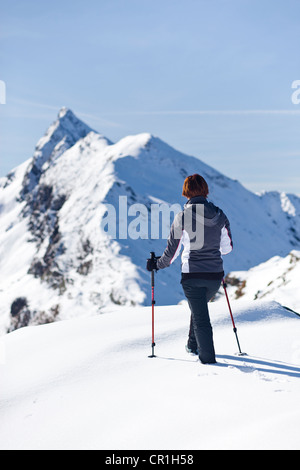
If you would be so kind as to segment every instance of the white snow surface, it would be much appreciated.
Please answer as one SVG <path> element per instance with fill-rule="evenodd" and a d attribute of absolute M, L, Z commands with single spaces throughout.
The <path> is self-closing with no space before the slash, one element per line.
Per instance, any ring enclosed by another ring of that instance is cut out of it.
<path fill-rule="evenodd" d="M 235 278 L 239 280 L 239 286 L 228 286 L 228 291 L 230 298 L 234 299 L 238 298 L 244 301 L 255 301 L 259 299 L 278 301 L 280 304 L 288 307 L 300 313 L 300 292 L 299 288 L 300 268 L 300 251 L 293 250 L 289 255 L 285 257 L 275 256 L 266 262 L 254 267 L 247 271 L 235 271 L 230 273 L 230 278 Z"/>
<path fill-rule="evenodd" d="M 182 449 L 299 450 L 300 341 L 299 336 L 300 319 L 274 302 L 259 301 L 253 302 L 232 301 L 241 346 L 248 356 L 239 356 L 230 318 L 224 298 L 209 304 L 218 363 L 214 365 L 202 365 L 197 358 L 186 353 L 184 347 L 186 342 L 189 320 L 189 310 L 186 302 L 175 306 L 156 306 L 155 311 L 156 341 L 156 358 L 147 358 L 151 351 L 151 307 L 123 307 L 109 314 L 62 321 L 46 325 L 22 328 L 1 338 L 0 349 L 0 448 L 18 450 L 82 450 Z"/>

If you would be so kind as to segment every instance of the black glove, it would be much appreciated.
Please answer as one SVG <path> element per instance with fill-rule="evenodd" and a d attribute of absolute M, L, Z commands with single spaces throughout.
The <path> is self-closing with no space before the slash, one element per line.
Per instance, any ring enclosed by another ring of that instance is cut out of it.
<path fill-rule="evenodd" d="M 151 271 L 156 270 L 156 271 L 158 270 L 157 266 L 157 262 L 159 258 L 160 260 L 160 256 L 158 257 L 153 257 L 149 259 L 147 259 L 147 267 L 146 265 L 147 270 L 151 272 Z"/>

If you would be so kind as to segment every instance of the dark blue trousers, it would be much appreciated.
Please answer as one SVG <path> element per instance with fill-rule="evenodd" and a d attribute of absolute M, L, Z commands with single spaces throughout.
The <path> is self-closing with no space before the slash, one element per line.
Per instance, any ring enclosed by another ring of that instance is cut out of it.
<path fill-rule="evenodd" d="M 188 301 L 191 312 L 190 331 L 189 330 L 188 347 L 193 351 L 198 351 L 199 358 L 202 363 L 215 363 L 216 361 L 213 337 L 213 333 L 209 315 L 208 302 L 218 291 L 221 284 L 221 280 L 210 280 L 194 278 L 182 280 L 182 284 L 185 295 Z"/>

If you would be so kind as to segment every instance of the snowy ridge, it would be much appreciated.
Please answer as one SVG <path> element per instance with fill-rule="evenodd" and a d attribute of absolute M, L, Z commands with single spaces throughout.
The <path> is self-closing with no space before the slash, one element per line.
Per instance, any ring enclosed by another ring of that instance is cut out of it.
<path fill-rule="evenodd" d="M 234 271 L 229 274 L 227 278 L 229 295 L 233 299 L 239 299 L 245 301 L 253 301 L 258 299 L 262 299 L 272 301 L 276 301 L 300 313 L 300 294 L 299 289 L 300 267 L 300 251 L 293 250 L 288 256 L 284 257 L 276 256 L 265 262 L 247 271 Z"/>
<path fill-rule="evenodd" d="M 150 209 L 152 203 L 164 202 L 170 205 L 177 203 L 183 206 L 185 200 L 181 195 L 182 185 L 186 176 L 198 172 L 207 179 L 210 190 L 209 198 L 224 210 L 231 222 L 235 251 L 224 259 L 226 273 L 238 270 L 247 270 L 275 256 L 287 256 L 292 250 L 300 250 L 300 197 L 277 193 L 254 194 L 246 189 L 237 181 L 230 179 L 200 160 L 177 151 L 164 142 L 148 133 L 124 137 L 119 142 L 113 143 L 78 119 L 70 110 L 63 108 L 55 121 L 38 143 L 33 157 L 0 180 L 0 301 L 0 333 L 22 326 L 97 314 L 131 305 L 148 305 L 150 300 L 149 275 L 145 268 L 145 261 L 151 251 L 161 254 L 167 244 L 165 239 L 151 240 L 150 224 L 147 239 L 112 239 L 99 228 L 109 203 L 118 210 L 120 196 L 127 196 L 128 206 L 139 203 Z M 158 273 L 156 277 L 156 290 L 160 305 L 176 304 L 184 298 L 179 282 L 180 278 L 179 259 L 176 266 Z M 173 290 L 167 286 L 177 286 Z"/>
<path fill-rule="evenodd" d="M 189 310 L 186 303 L 176 306 L 156 307 L 156 359 L 147 358 L 151 350 L 151 309 L 147 307 L 125 307 L 120 311 L 89 318 L 57 322 L 50 325 L 23 328 L 5 336 L 0 344 L 0 402 L 0 449 L 56 450 L 133 449 L 170 449 L 281 450 L 298 449 L 300 368 L 299 318 L 283 309 L 279 304 L 259 301 L 255 303 L 233 301 L 232 306 L 236 319 L 241 347 L 249 356 L 235 356 L 237 348 L 224 298 L 210 305 L 218 364 L 214 365 L 201 365 L 195 357 L 187 354 L 184 349 L 189 325 Z"/>

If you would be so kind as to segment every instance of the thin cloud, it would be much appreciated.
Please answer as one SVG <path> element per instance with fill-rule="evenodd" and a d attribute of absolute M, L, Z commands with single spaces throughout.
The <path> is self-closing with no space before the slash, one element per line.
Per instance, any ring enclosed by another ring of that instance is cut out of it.
<path fill-rule="evenodd" d="M 16 104 L 16 105 L 32 107 L 39 108 L 47 109 L 52 110 L 59 110 L 62 106 L 59 107 L 59 106 L 50 105 L 46 104 L 18 98 L 10 97 L 10 102 Z"/>
<path fill-rule="evenodd" d="M 300 115 L 300 109 L 248 109 L 244 110 L 165 110 L 149 111 L 145 110 L 141 111 L 136 110 L 118 111 L 101 112 L 102 117 L 99 115 L 84 113 L 74 110 L 74 112 L 84 117 L 92 118 L 92 119 L 105 122 L 102 116 L 114 115 L 126 116 L 127 115 L 143 115 L 147 116 L 164 115 L 168 116 L 171 115 L 214 115 L 218 116 L 227 115 L 246 115 Z M 10 101 L 20 105 L 29 106 L 53 110 L 58 110 L 63 106 L 58 106 L 46 104 L 18 98 L 11 98 Z M 107 120 L 106 124 L 114 127 L 119 127 L 121 125 Z"/>
<path fill-rule="evenodd" d="M 279 110 L 269 109 L 264 110 L 172 110 L 150 111 L 131 111 L 103 113 L 103 114 L 126 115 L 218 115 L 269 115 L 300 115 L 300 110 L 284 109 Z"/>
<path fill-rule="evenodd" d="M 35 108 L 52 111 L 56 111 L 56 114 L 62 107 L 62 105 L 51 105 L 24 99 L 17 98 L 11 97 L 10 101 L 15 104 L 29 109 L 31 108 Z M 110 127 L 122 127 L 121 124 L 103 118 L 101 115 L 82 112 L 74 109 L 75 114 L 82 119 L 86 118 L 90 119 L 94 122 L 103 126 Z M 26 116 L 30 118 L 39 118 L 44 117 L 48 118 L 48 115 L 41 116 L 40 114 L 32 113 L 31 114 L 26 111 Z M 20 112 L 18 109 L 18 115 L 20 118 Z"/>

